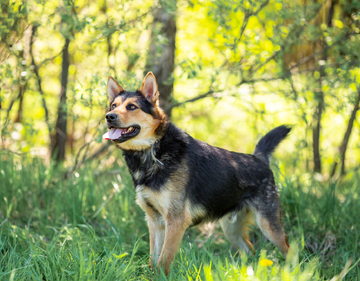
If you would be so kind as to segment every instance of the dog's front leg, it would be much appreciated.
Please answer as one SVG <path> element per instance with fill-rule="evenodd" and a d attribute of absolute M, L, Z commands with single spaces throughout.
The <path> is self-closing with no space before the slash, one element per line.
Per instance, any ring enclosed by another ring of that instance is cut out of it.
<path fill-rule="evenodd" d="M 147 216 L 147 221 L 149 230 L 150 240 L 150 258 L 149 265 L 154 268 L 158 261 L 164 243 L 165 233 L 165 222 L 161 214 L 147 213 L 146 218 Z"/>
<path fill-rule="evenodd" d="M 165 274 L 168 275 L 169 273 L 171 264 L 174 259 L 175 255 L 180 247 L 181 241 L 185 231 L 191 223 L 191 219 L 186 215 L 180 218 L 170 218 L 166 220 L 165 240 L 158 263 L 158 267 L 163 268 Z"/>

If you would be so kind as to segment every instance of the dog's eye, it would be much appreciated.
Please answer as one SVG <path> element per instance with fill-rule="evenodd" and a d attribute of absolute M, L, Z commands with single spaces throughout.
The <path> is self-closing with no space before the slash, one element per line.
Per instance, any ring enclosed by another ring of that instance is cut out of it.
<path fill-rule="evenodd" d="M 130 104 L 128 105 L 127 106 L 128 111 L 129 110 L 133 110 L 137 109 L 137 106 L 133 105 L 135 104 Z"/>
<path fill-rule="evenodd" d="M 111 107 L 112 110 L 116 108 L 116 104 L 112 104 Z"/>

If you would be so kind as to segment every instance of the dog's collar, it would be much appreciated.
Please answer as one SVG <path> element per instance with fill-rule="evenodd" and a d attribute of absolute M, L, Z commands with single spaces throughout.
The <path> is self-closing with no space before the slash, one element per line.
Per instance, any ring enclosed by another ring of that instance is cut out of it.
<path fill-rule="evenodd" d="M 151 148 L 151 156 L 154 161 L 154 162 L 162 167 L 164 167 L 164 165 L 161 161 L 156 158 L 155 154 L 155 150 L 159 143 L 159 140 L 158 140 L 156 141 L 155 141 Z"/>

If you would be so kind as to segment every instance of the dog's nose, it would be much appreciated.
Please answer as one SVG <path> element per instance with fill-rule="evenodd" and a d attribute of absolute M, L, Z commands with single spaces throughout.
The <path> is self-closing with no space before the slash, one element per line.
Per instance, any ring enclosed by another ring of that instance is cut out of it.
<path fill-rule="evenodd" d="M 110 122 L 114 121 L 117 117 L 118 116 L 114 113 L 109 113 L 106 115 L 106 119 L 109 123 Z"/>

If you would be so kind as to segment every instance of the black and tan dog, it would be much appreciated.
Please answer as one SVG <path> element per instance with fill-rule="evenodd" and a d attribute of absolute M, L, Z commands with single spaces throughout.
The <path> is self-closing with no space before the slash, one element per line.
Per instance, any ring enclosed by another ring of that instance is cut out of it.
<path fill-rule="evenodd" d="M 159 106 L 159 94 L 155 77 L 150 71 L 142 83 L 140 90 L 133 92 L 124 90 L 111 76 L 107 85 L 110 104 L 110 108 L 106 116 L 107 127 L 111 130 L 105 134 L 103 138 L 112 140 L 123 152 L 137 192 L 137 202 L 145 212 L 150 234 L 150 265 L 162 267 L 167 275 L 187 227 L 219 219 L 225 234 L 234 247 L 248 251 L 253 248 L 247 237 L 247 227 L 253 218 L 266 237 L 278 247 L 284 256 L 288 254 L 289 246 L 281 221 L 281 208 L 278 194 L 273 175 L 269 167 L 269 158 L 274 149 L 289 134 L 290 128 L 283 126 L 277 127 L 260 140 L 253 155 L 233 152 L 218 148 L 193 138 L 167 120 L 166 116 Z"/>

